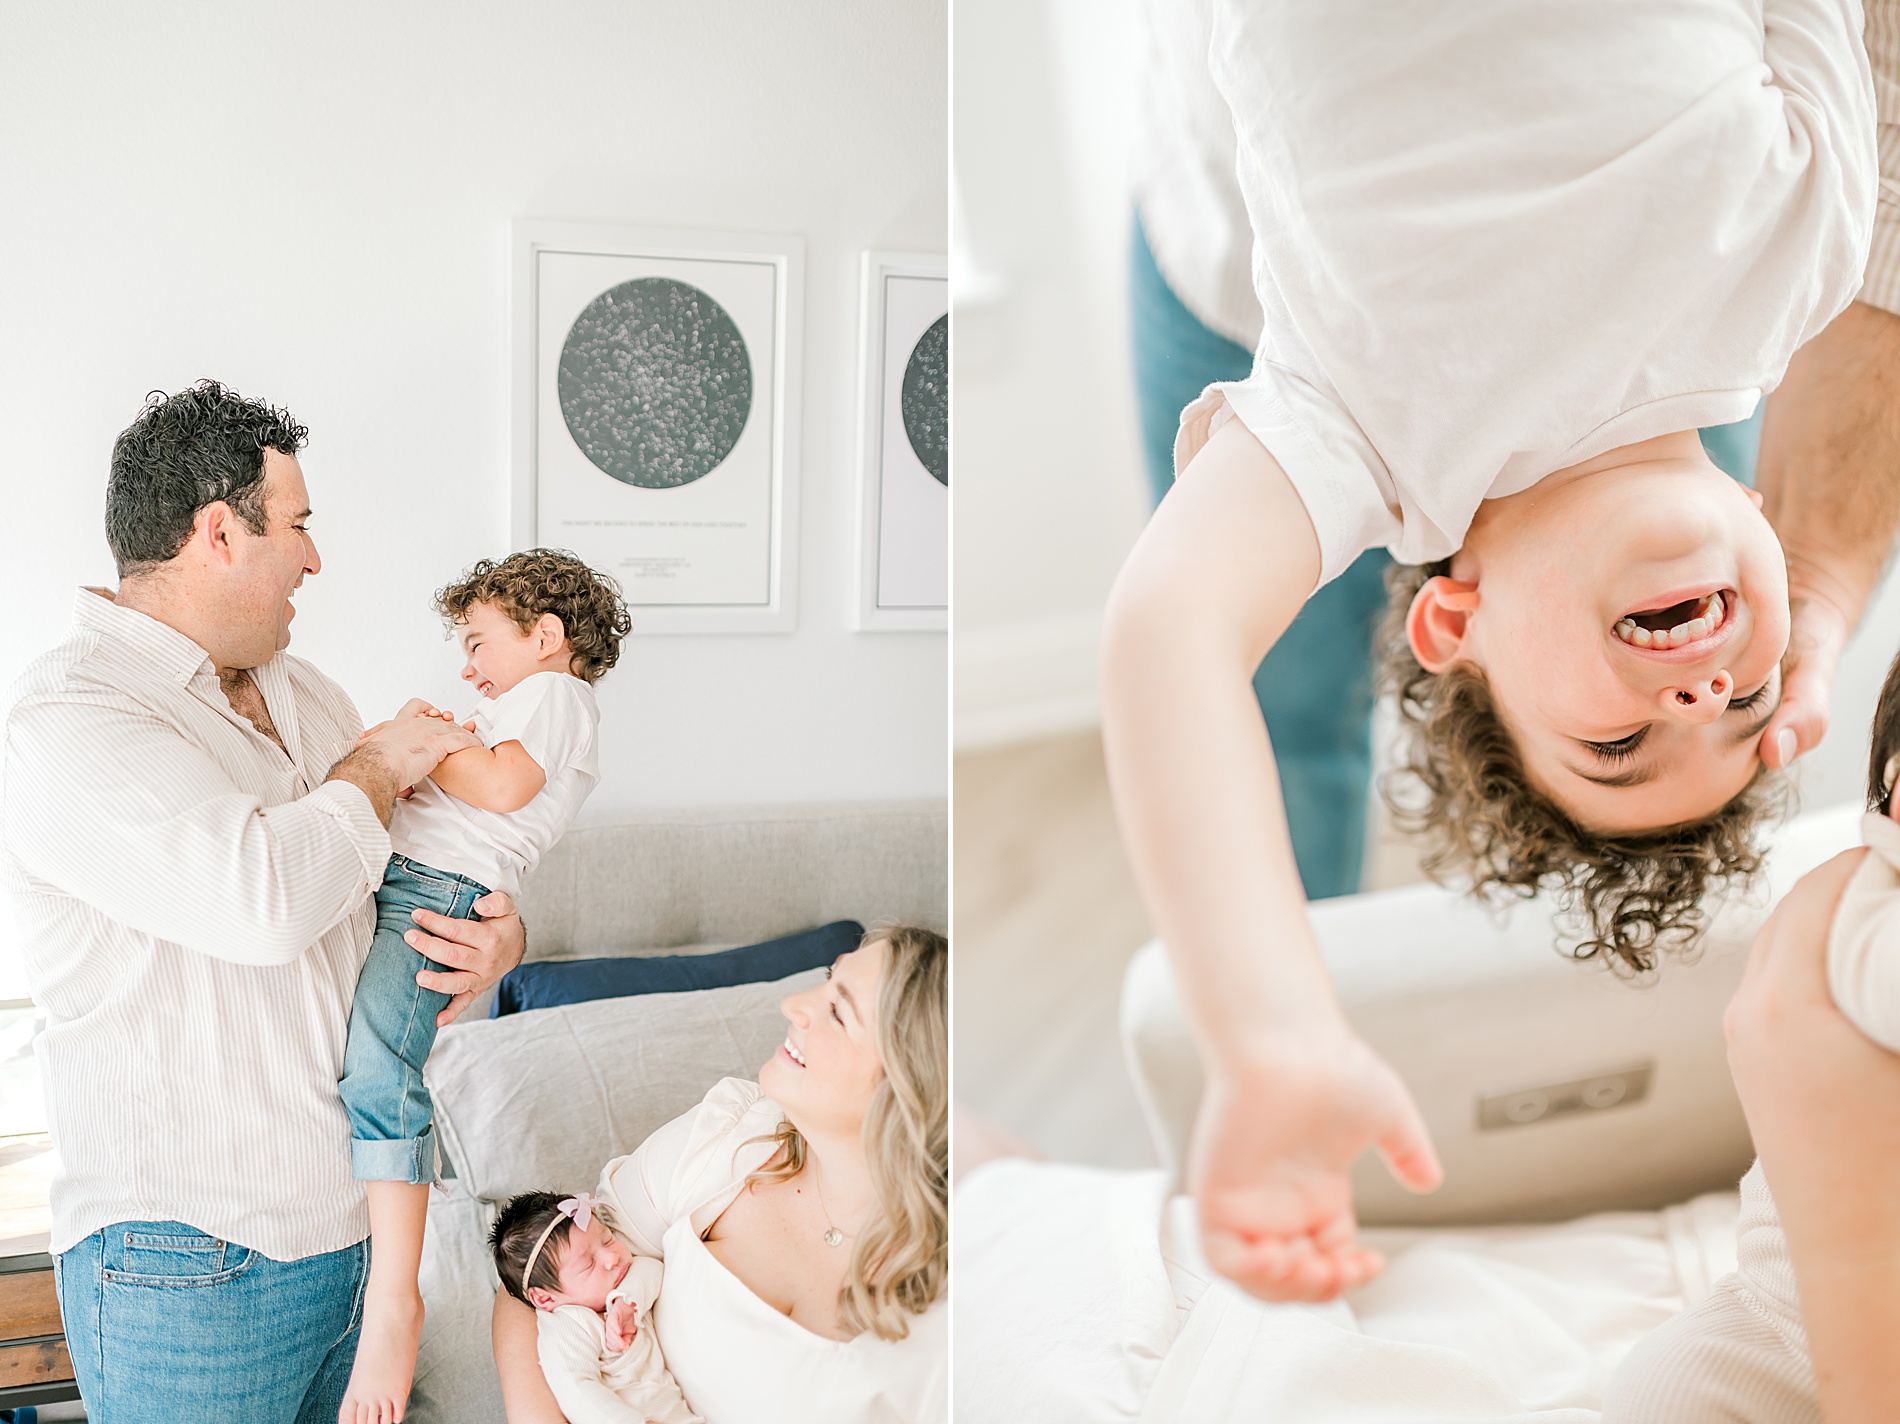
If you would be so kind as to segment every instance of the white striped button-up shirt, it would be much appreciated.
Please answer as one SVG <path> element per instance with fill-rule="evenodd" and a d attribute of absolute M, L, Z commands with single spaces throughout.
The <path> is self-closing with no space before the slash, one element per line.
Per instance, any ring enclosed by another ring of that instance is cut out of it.
<path fill-rule="evenodd" d="M 391 851 L 387 834 L 359 787 L 323 778 L 354 743 L 361 721 L 343 690 L 302 660 L 281 653 L 253 672 L 284 750 L 231 708 L 206 652 L 179 631 L 90 591 L 80 591 L 71 636 L 28 668 L 0 706 L 0 871 L 14 904 L 28 979 L 49 1022 L 37 1043 L 60 1170 L 51 1187 L 55 1252 L 118 1220 L 176 1220 L 284 1261 L 346 1247 L 368 1234 L 363 1192 L 350 1176 L 348 1119 L 338 1094 L 349 1008 L 374 925 L 373 893 Z"/>
<path fill-rule="evenodd" d="M 1880 183 L 1873 235 L 1860 300 L 1900 316 L 1900 0 L 1867 0 L 1865 7 L 1865 38 L 1875 82 Z"/>

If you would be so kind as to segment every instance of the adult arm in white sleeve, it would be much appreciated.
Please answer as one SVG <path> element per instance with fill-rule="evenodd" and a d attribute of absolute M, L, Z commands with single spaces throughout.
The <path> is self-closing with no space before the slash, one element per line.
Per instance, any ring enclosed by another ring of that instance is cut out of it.
<path fill-rule="evenodd" d="M 1112 792 L 1138 885 L 1168 952 L 1208 1075 L 1189 1172 L 1210 1265 L 1244 1288 L 1271 1299 L 1327 1299 L 1364 1282 L 1380 1263 L 1356 1244 L 1347 1169 L 1364 1148 L 1377 1145 L 1400 1180 L 1419 1190 L 1436 1185 L 1440 1173 L 1423 1125 L 1403 1085 L 1346 1025 L 1308 922 L 1269 739 L 1252 697 L 1252 673 L 1317 582 L 1320 555 L 1311 523 L 1279 464 L 1238 421 L 1231 421 L 1195 455 L 1140 537 L 1111 594 L 1104 632 L 1102 672 L 1103 734 Z"/>
<path fill-rule="evenodd" d="M 656 1130 L 634 1153 L 612 1160 L 603 1168 L 596 1194 L 612 1207 L 612 1227 L 628 1240 L 638 1255 L 663 1258 L 663 1241 L 672 1217 L 665 1209 L 665 1192 L 656 1190 L 648 1176 L 645 1156 L 651 1147 L 688 1120 L 681 1117 Z M 669 1155 L 677 1161 L 678 1147 Z"/>
<path fill-rule="evenodd" d="M 683 1211 L 698 1211 L 716 1199 L 730 1200 L 737 1181 L 770 1154 L 770 1144 L 757 1144 L 753 1160 L 741 1161 L 745 1141 L 768 1138 L 782 1119 L 778 1109 L 764 1098 L 756 1082 L 729 1077 L 714 1085 L 700 1103 L 654 1131 L 633 1153 L 609 1163 L 602 1173 L 598 1194 L 614 1211 L 614 1225 L 640 1255 L 664 1259 L 664 1234 Z"/>
<path fill-rule="evenodd" d="M 626 1274 L 610 1295 L 609 1300 L 621 1299 L 633 1302 L 638 1308 L 641 1327 L 645 1328 L 647 1317 L 657 1300 L 663 1282 L 664 1268 L 661 1261 L 653 1256 L 636 1254 L 633 1259 Z"/>
<path fill-rule="evenodd" d="M 5 725 L 5 844 L 22 869 L 132 928 L 227 961 L 259 965 L 288 964 L 355 908 L 376 887 L 390 852 L 388 836 L 361 788 L 336 780 L 295 801 L 268 808 L 238 787 L 212 757 L 130 699 L 95 695 L 82 698 L 34 698 L 15 707 Z"/>
<path fill-rule="evenodd" d="M 1870 1039 L 1891 1051 L 1900 1052 L 1900 875 L 1875 851 L 1861 863 L 1843 895 L 1829 931 L 1827 950 L 1828 989 L 1841 1013 Z"/>

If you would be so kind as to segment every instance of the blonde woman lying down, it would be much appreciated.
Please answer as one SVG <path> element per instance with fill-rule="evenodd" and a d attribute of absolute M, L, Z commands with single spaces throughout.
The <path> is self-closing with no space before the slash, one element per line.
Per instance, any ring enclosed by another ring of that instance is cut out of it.
<path fill-rule="evenodd" d="M 689 1406 L 710 1424 L 818 1424 L 942 1418 L 947 1408 L 948 945 L 942 937 L 920 928 L 873 929 L 861 947 L 836 961 L 827 983 L 784 1000 L 787 1040 L 761 1068 L 758 1083 L 723 1079 L 698 1107 L 657 1131 L 630 1155 L 607 1165 L 597 1192 L 633 1251 L 665 1262 L 659 1297 L 638 1328 L 651 1329 Z M 564 1417 L 538 1363 L 536 1311 L 504 1291 L 495 1298 L 494 1346 L 509 1424 L 559 1424 Z"/>

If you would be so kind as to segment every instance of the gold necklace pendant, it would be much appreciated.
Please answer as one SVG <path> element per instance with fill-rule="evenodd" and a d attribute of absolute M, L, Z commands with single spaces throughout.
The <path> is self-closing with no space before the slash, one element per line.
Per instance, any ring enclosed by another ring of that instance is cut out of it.
<path fill-rule="evenodd" d="M 841 1245 L 846 1238 L 831 1219 L 823 1196 L 822 1181 L 817 1172 L 815 1161 L 813 1166 L 813 1178 L 817 1191 L 821 1209 L 827 1221 L 827 1228 L 822 1238 L 827 1246 L 835 1248 Z"/>

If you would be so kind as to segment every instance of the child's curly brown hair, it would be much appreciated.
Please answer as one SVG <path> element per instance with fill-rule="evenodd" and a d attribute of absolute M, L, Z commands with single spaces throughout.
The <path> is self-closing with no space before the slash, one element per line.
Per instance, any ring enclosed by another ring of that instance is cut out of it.
<path fill-rule="evenodd" d="M 1399 766 L 1381 778 L 1380 791 L 1400 828 L 1425 833 L 1431 845 L 1422 865 L 1434 879 L 1468 875 L 1475 894 L 1504 892 L 1526 897 L 1548 890 L 1580 916 L 1585 935 L 1571 952 L 1579 959 L 1604 955 L 1624 971 L 1645 972 L 1655 969 L 1659 952 L 1686 949 L 1706 926 L 1705 898 L 1713 888 L 1757 873 L 1763 860 L 1751 837 L 1756 826 L 1787 811 L 1786 780 L 1762 767 L 1745 788 L 1713 815 L 1699 821 L 1638 833 L 1604 834 L 1579 825 L 1531 785 L 1481 669 L 1461 661 L 1442 673 L 1428 672 L 1415 658 L 1405 631 L 1406 614 L 1423 583 L 1451 571 L 1449 560 L 1427 565 L 1394 565 L 1387 573 L 1388 607 L 1378 635 L 1380 690 L 1395 693 L 1402 725 L 1410 737 Z"/>
<path fill-rule="evenodd" d="M 572 670 L 591 685 L 618 661 L 621 641 L 630 630 L 631 620 L 617 584 L 566 551 L 539 548 L 518 552 L 498 561 L 482 559 L 464 571 L 461 581 L 436 591 L 433 607 L 452 626 L 464 620 L 476 604 L 492 604 L 525 632 L 545 613 L 559 617 L 573 657 Z"/>

